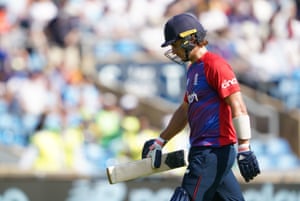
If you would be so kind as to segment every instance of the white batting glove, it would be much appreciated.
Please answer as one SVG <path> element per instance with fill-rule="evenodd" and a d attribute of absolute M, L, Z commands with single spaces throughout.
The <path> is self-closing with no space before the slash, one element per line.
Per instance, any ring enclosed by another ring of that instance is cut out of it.
<path fill-rule="evenodd" d="M 162 149 L 166 142 L 165 140 L 159 137 L 156 139 L 152 139 L 145 142 L 142 153 L 142 158 L 151 158 L 152 162 L 151 164 L 152 168 L 159 168 L 161 165 Z"/>

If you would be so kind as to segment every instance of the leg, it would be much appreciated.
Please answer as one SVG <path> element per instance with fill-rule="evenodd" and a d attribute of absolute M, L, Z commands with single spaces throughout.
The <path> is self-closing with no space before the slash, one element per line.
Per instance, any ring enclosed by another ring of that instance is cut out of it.
<path fill-rule="evenodd" d="M 234 175 L 232 171 L 230 171 L 224 178 L 223 182 L 220 184 L 214 197 L 213 201 L 244 201 L 244 200 L 240 186 Z"/>
<path fill-rule="evenodd" d="M 216 195 L 217 198 L 216 193 L 221 195 L 223 199 L 226 190 L 218 192 L 221 187 L 218 186 L 223 185 L 231 185 L 230 183 L 231 181 L 234 185 L 238 185 L 237 181 L 231 171 L 235 158 L 235 151 L 233 146 L 227 146 L 219 148 L 193 148 L 190 150 L 188 172 L 184 176 L 182 184 L 182 187 L 186 189 L 192 201 L 212 201 Z"/>
<path fill-rule="evenodd" d="M 213 153 L 211 148 L 203 148 L 199 149 L 197 148 L 195 149 L 191 148 L 189 156 L 189 165 L 185 174 L 182 182 L 182 186 L 188 193 L 190 197 L 191 201 L 209 201 L 213 198 L 216 188 L 213 188 L 216 178 L 217 168 L 217 157 Z M 210 191 L 211 187 L 214 191 Z"/>

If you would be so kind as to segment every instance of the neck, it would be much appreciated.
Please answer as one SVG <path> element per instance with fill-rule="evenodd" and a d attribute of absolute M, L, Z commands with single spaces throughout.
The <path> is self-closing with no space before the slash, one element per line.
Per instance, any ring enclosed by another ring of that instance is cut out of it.
<path fill-rule="evenodd" d="M 190 60 L 192 63 L 196 62 L 200 58 L 208 51 L 206 47 L 204 46 L 201 47 L 199 46 L 195 47 L 190 53 Z"/>

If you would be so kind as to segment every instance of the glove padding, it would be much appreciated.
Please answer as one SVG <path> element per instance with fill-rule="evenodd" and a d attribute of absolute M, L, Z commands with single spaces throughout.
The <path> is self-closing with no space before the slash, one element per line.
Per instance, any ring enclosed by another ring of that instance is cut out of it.
<path fill-rule="evenodd" d="M 180 187 L 177 187 L 175 190 L 175 191 L 170 201 L 189 201 L 191 200 L 187 192 L 184 188 Z"/>
<path fill-rule="evenodd" d="M 152 168 L 158 168 L 161 166 L 162 150 L 162 144 L 157 140 L 159 139 L 153 139 L 146 141 L 144 144 L 142 152 L 142 159 L 151 157 L 152 162 L 151 164 Z"/>
<path fill-rule="evenodd" d="M 253 179 L 253 178 L 259 174 L 260 174 L 260 170 L 258 162 L 256 157 L 252 151 L 250 149 L 249 151 L 241 152 L 240 151 L 237 155 L 237 160 L 239 168 L 241 174 L 244 178 L 246 182 L 248 182 Z"/>

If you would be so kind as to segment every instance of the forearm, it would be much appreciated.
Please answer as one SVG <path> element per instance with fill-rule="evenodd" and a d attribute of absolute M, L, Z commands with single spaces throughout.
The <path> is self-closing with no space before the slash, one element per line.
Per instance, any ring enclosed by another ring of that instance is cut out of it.
<path fill-rule="evenodd" d="M 249 142 L 251 138 L 251 134 L 250 121 L 246 106 L 243 100 L 240 92 L 238 92 L 226 98 L 226 102 L 230 105 L 232 113 L 232 119 L 237 135 L 238 139 L 238 143 L 239 145 L 244 144 L 249 144 Z"/>
<path fill-rule="evenodd" d="M 187 106 L 184 102 L 174 113 L 170 121 L 165 129 L 161 132 L 160 137 L 167 141 L 174 137 L 177 134 L 182 130 L 184 129 L 187 124 Z"/>
<path fill-rule="evenodd" d="M 250 149 L 251 130 L 250 124 L 250 120 L 248 115 L 244 115 L 244 116 L 239 116 L 235 118 L 243 118 L 247 119 L 238 123 L 234 123 L 234 126 L 237 134 L 238 140 L 238 149 L 239 151 L 248 150 Z"/>

